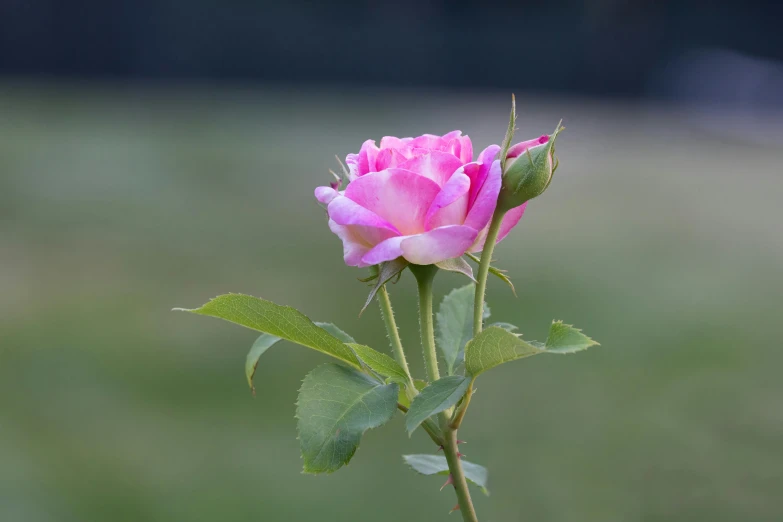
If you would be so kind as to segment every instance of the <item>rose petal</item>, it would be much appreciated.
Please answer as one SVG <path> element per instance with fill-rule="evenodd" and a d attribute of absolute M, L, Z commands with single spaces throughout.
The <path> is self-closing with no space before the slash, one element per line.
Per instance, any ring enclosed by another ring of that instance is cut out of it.
<path fill-rule="evenodd" d="M 345 161 L 349 171 L 351 180 L 371 172 L 377 171 L 375 165 L 379 149 L 375 144 L 374 140 L 366 140 L 363 144 L 358 154 L 348 154 Z"/>
<path fill-rule="evenodd" d="M 459 225 L 436 228 L 425 233 L 405 238 L 401 243 L 402 255 L 411 263 L 423 265 L 432 264 L 463 255 L 474 242 L 478 232 L 470 227 Z"/>
<path fill-rule="evenodd" d="M 473 203 L 469 208 L 464 224 L 477 230 L 481 230 L 487 226 L 494 212 L 502 182 L 501 170 L 499 161 L 494 161 L 488 169 L 484 166 L 479 167 L 488 170 L 488 174 Z"/>
<path fill-rule="evenodd" d="M 444 137 L 429 134 L 425 134 L 416 138 L 407 144 L 412 148 L 419 148 L 432 150 L 443 151 L 446 149 L 449 140 L 442 138 Z"/>
<path fill-rule="evenodd" d="M 503 240 L 517 224 L 520 220 L 525 211 L 528 202 L 525 203 L 508 211 L 503 219 L 496 244 Z M 487 227 L 481 231 L 472 247 L 470 248 L 470 252 L 479 252 L 483 249 L 488 229 Z"/>
<path fill-rule="evenodd" d="M 340 225 L 358 225 L 387 230 L 399 236 L 399 231 L 390 223 L 370 210 L 364 207 L 347 197 L 339 196 L 333 199 L 328 205 L 327 210 L 330 218 Z M 350 183 L 349 187 L 357 181 Z"/>
<path fill-rule="evenodd" d="M 439 186 L 443 186 L 445 183 L 463 164 L 460 160 L 450 153 L 437 151 L 430 151 L 419 155 L 399 165 L 399 168 L 408 170 L 435 181 Z"/>
<path fill-rule="evenodd" d="M 408 144 L 414 139 L 410 137 L 403 138 L 399 138 L 390 136 L 386 136 L 381 139 L 380 146 L 381 149 L 387 149 L 404 150 L 408 148 Z"/>
<path fill-rule="evenodd" d="M 476 163 L 466 165 L 465 171 L 471 179 L 471 190 L 469 200 L 469 208 L 472 208 L 478 195 L 486 180 L 493 162 L 500 149 L 499 145 L 491 145 L 480 152 Z M 472 166 L 470 167 L 467 165 L 479 165 L 476 167 Z"/>
<path fill-rule="evenodd" d="M 315 197 L 320 203 L 328 205 L 333 199 L 339 195 L 339 192 L 331 187 L 322 186 L 315 189 Z"/>
<path fill-rule="evenodd" d="M 460 153 L 458 156 L 463 163 L 467 163 L 473 161 L 473 149 L 471 139 L 467 136 L 459 137 L 459 141 L 461 142 L 461 148 Z"/>
<path fill-rule="evenodd" d="M 462 225 L 466 216 L 468 205 L 468 199 L 471 183 L 470 178 L 459 169 L 446 183 L 431 205 L 425 218 L 425 227 L 428 231 L 438 227 L 449 225 Z"/>
<path fill-rule="evenodd" d="M 403 235 L 411 235 L 425 231 L 424 221 L 427 211 L 440 190 L 438 185 L 429 179 L 407 170 L 393 168 L 380 172 L 367 174 L 351 182 L 346 189 L 345 196 L 378 216 L 395 227 Z"/>
<path fill-rule="evenodd" d="M 356 227 L 351 227 L 340 225 L 330 219 L 329 224 L 329 229 L 342 240 L 344 253 L 344 262 L 349 266 L 359 266 L 361 267 L 369 265 L 362 262 L 362 257 L 372 248 L 364 241 Z"/>
<path fill-rule="evenodd" d="M 449 142 L 462 136 L 462 132 L 459 130 L 454 130 L 442 136 L 443 140 L 448 143 Z"/>
<path fill-rule="evenodd" d="M 480 164 L 491 164 L 495 159 L 501 148 L 497 144 L 492 144 L 485 148 L 479 155 L 477 162 Z"/>
<path fill-rule="evenodd" d="M 384 241 L 379 243 L 365 254 L 363 256 L 361 262 L 365 264 L 365 266 L 377 264 L 395 259 L 403 254 L 402 250 L 400 246 L 401 243 L 407 236 L 398 236 L 387 239 Z"/>
<path fill-rule="evenodd" d="M 384 149 L 381 149 L 376 158 L 376 169 L 380 171 L 395 167 L 407 161 L 408 159 L 403 153 L 395 149 L 388 148 Z"/>
<path fill-rule="evenodd" d="M 549 141 L 549 135 L 543 135 L 538 138 L 533 139 L 518 143 L 510 147 L 507 154 L 507 158 L 513 158 L 517 157 L 528 149 L 537 146 L 545 144 Z"/>

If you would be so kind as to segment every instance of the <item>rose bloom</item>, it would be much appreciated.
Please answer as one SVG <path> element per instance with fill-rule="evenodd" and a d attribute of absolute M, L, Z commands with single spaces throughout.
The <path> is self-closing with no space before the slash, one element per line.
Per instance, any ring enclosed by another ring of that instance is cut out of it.
<path fill-rule="evenodd" d="M 422 265 L 432 264 L 482 250 L 491 218 L 495 209 L 501 185 L 501 172 L 498 145 L 489 145 L 473 162 L 473 150 L 470 138 L 454 131 L 443 136 L 423 135 L 416 138 L 383 137 L 378 148 L 373 140 L 365 141 L 358 154 L 349 154 L 346 159 L 349 172 L 349 183 L 343 192 L 326 186 L 315 189 L 315 197 L 327 207 L 330 228 L 343 242 L 345 263 L 350 266 L 364 267 L 395 259 L 401 256 L 411 263 Z M 498 240 L 502 240 L 522 217 L 526 204 L 508 211 L 503 220 Z M 515 158 L 526 149 L 546 142 L 547 136 L 511 146 Z"/>

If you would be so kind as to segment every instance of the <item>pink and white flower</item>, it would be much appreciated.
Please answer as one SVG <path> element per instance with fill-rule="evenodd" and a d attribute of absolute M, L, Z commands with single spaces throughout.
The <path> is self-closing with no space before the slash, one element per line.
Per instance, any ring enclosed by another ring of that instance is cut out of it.
<path fill-rule="evenodd" d="M 364 267 L 401 257 L 412 263 L 422 265 L 432 264 L 482 249 L 488 226 L 496 206 L 501 184 L 501 170 L 498 155 L 501 147 L 492 144 L 482 151 L 474 162 L 471 139 L 455 130 L 443 136 L 423 135 L 416 138 L 383 137 L 378 147 L 373 140 L 365 141 L 358 154 L 349 154 L 346 159 L 350 181 L 343 192 L 328 186 L 317 187 L 314 197 L 327 206 L 330 228 L 343 242 L 345 263 L 350 266 Z M 510 210 L 503 219 L 498 241 L 502 240 L 519 221 L 525 209 L 524 205 Z M 517 156 L 525 146 L 539 140 L 514 145 L 513 149 Z"/>

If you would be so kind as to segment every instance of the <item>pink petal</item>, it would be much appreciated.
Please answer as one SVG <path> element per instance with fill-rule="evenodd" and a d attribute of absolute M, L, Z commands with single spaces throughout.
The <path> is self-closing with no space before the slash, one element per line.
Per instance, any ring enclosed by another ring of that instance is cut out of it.
<path fill-rule="evenodd" d="M 381 149 L 388 149 L 403 150 L 408 148 L 408 144 L 414 139 L 409 137 L 405 138 L 399 138 L 390 136 L 386 136 L 381 139 L 380 146 Z"/>
<path fill-rule="evenodd" d="M 523 204 L 508 211 L 504 217 L 501 225 L 497 242 L 502 241 L 518 223 L 523 215 L 527 205 L 527 201 Z"/>
<path fill-rule="evenodd" d="M 370 210 L 363 207 L 347 197 L 340 196 L 333 199 L 328 205 L 327 210 L 330 218 L 340 225 L 358 225 L 387 230 L 399 236 L 399 231 L 391 224 Z"/>
<path fill-rule="evenodd" d="M 315 197 L 320 203 L 328 205 L 333 199 L 339 195 L 339 192 L 331 187 L 322 186 L 315 189 Z"/>
<path fill-rule="evenodd" d="M 419 148 L 433 150 L 444 151 L 447 147 L 449 140 L 439 136 L 429 134 L 425 134 L 416 138 L 407 144 L 412 148 Z"/>
<path fill-rule="evenodd" d="M 407 238 L 404 236 L 396 236 L 388 239 L 378 244 L 366 253 L 363 256 L 361 262 L 365 264 L 365 266 L 377 264 L 394 259 L 404 254 L 400 246 L 402 241 Z"/>
<path fill-rule="evenodd" d="M 376 168 L 378 172 L 390 168 L 396 167 L 408 159 L 403 153 L 398 150 L 390 148 L 382 148 L 378 154 L 376 161 Z"/>
<path fill-rule="evenodd" d="M 487 164 L 492 163 L 497 155 L 500 151 L 500 146 L 493 144 L 485 148 L 479 155 L 477 162 L 481 164 Z"/>
<path fill-rule="evenodd" d="M 400 168 L 393 168 L 380 172 L 367 174 L 351 182 L 346 189 L 345 196 L 394 226 L 403 235 L 410 235 L 425 231 L 424 221 L 427 211 L 440 191 L 440 187 L 430 179 Z"/>
<path fill-rule="evenodd" d="M 462 225 L 466 216 L 468 205 L 468 199 L 471 183 L 470 178 L 459 169 L 446 183 L 431 205 L 425 218 L 425 229 L 430 230 L 439 227 L 449 225 Z"/>
<path fill-rule="evenodd" d="M 528 149 L 539 145 L 546 144 L 549 140 L 549 135 L 543 135 L 538 138 L 533 139 L 518 143 L 510 147 L 508 151 L 507 158 L 513 158 L 517 157 L 523 153 Z"/>
<path fill-rule="evenodd" d="M 422 234 L 390 238 L 371 249 L 362 257 L 361 261 L 365 266 L 391 260 L 403 255 L 411 263 L 424 265 L 431 264 L 463 255 L 475 241 L 477 236 L 477 231 L 468 227 L 458 225 L 438 228 Z"/>
<path fill-rule="evenodd" d="M 459 154 L 457 155 L 463 163 L 467 163 L 473 161 L 473 149 L 471 140 L 468 136 L 464 136 L 458 139 L 461 143 L 461 149 Z"/>
<path fill-rule="evenodd" d="M 452 154 L 438 151 L 431 151 L 417 156 L 399 165 L 399 168 L 408 170 L 435 181 L 439 186 L 443 186 L 448 179 L 462 166 L 462 162 Z"/>
<path fill-rule="evenodd" d="M 442 136 L 443 140 L 448 143 L 449 142 L 462 136 L 462 132 L 459 130 L 454 130 Z"/>
<path fill-rule="evenodd" d="M 503 219 L 496 244 L 503 240 L 520 220 L 525 211 L 528 202 L 523 203 L 520 207 L 516 207 L 507 212 Z M 479 252 L 483 249 L 488 229 L 484 228 L 479 234 L 474 245 L 470 249 L 471 252 Z"/>
<path fill-rule="evenodd" d="M 502 182 L 501 170 L 499 161 L 495 161 L 490 165 L 483 165 L 479 168 L 489 171 L 483 184 L 479 190 L 473 203 L 469 208 L 464 224 L 477 230 L 481 230 L 487 226 L 494 212 Z"/>
<path fill-rule="evenodd" d="M 493 161 L 500 150 L 499 145 L 490 145 L 479 154 L 477 162 L 465 165 L 465 172 L 471 179 L 471 189 L 468 206 L 472 208 L 478 195 L 484 184 L 489 173 Z"/>
<path fill-rule="evenodd" d="M 425 233 L 405 238 L 401 243 L 402 255 L 411 263 L 423 265 L 432 264 L 463 255 L 474 242 L 477 236 L 477 231 L 469 227 L 460 225 L 456 225 L 437 228 Z"/>
<path fill-rule="evenodd" d="M 338 236 L 343 241 L 344 259 L 347 266 L 358 266 L 362 267 L 369 265 L 362 262 L 362 258 L 371 248 L 361 236 L 356 227 L 350 227 L 340 225 L 329 219 L 329 229 Z"/>
<path fill-rule="evenodd" d="M 358 154 L 348 154 L 346 157 L 346 164 L 350 173 L 351 180 L 368 173 L 376 171 L 376 160 L 379 150 L 375 144 L 374 140 L 366 140 L 363 144 Z"/>

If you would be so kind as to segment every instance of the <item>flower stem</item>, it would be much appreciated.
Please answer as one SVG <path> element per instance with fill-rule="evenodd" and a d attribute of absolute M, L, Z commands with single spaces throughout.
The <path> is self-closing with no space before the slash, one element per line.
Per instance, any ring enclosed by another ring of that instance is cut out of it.
<path fill-rule="evenodd" d="M 411 398 L 416 395 L 417 391 L 412 377 L 410 373 L 409 368 L 401 341 L 396 323 L 389 295 L 384 284 L 382 285 L 377 294 L 379 304 L 395 358 L 404 371 L 408 380 L 408 388 Z"/>
<path fill-rule="evenodd" d="M 477 515 L 474 507 L 472 501 L 462 466 L 458 450 L 457 437 L 457 431 L 453 429 L 449 429 L 445 436 L 444 452 L 448 465 L 459 506 L 464 522 L 478 522 Z"/>
<path fill-rule="evenodd" d="M 416 278 L 418 283 L 419 305 L 420 329 L 422 348 L 424 359 L 429 381 L 434 382 L 440 379 L 434 335 L 434 330 L 432 314 L 433 306 L 433 297 L 432 293 L 433 281 L 438 269 L 435 265 L 410 265 L 410 269 Z"/>
<path fill-rule="evenodd" d="M 429 378 L 432 383 L 440 378 L 435 344 L 432 309 L 432 289 L 434 277 L 438 269 L 433 265 L 426 266 L 416 265 L 411 265 L 411 270 L 417 279 L 419 295 L 420 326 L 423 350 Z M 446 457 L 453 484 L 458 500 L 459 508 L 462 514 L 464 522 L 478 522 L 476 513 L 473 506 L 460 458 L 457 441 L 457 430 L 449 426 L 452 411 L 448 410 L 439 414 L 440 423 L 443 434 L 443 450 Z"/>

